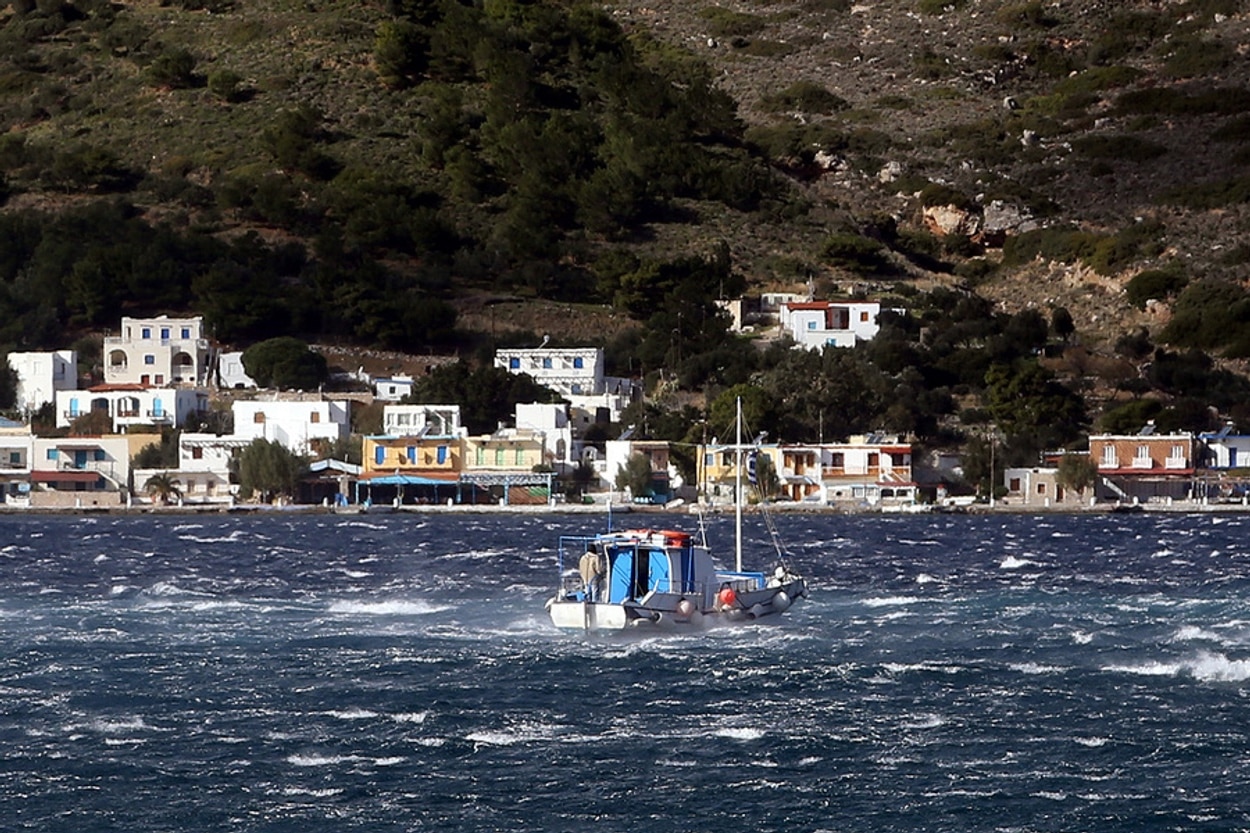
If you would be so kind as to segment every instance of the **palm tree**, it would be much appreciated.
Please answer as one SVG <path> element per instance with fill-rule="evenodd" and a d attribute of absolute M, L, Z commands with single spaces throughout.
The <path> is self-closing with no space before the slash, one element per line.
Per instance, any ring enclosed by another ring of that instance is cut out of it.
<path fill-rule="evenodd" d="M 145 493 L 155 502 L 165 506 L 173 499 L 181 498 L 180 481 L 173 477 L 167 472 L 160 472 L 149 477 L 144 485 Z"/>

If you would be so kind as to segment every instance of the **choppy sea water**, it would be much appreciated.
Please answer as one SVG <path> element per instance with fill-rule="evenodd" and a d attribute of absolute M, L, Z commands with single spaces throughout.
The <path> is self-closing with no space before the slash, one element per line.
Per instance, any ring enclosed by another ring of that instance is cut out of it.
<path fill-rule="evenodd" d="M 555 537 L 598 530 L 604 519 L 584 516 L 433 515 L 431 516 L 0 517 L 0 829 L 50 831 L 925 831 L 1250 831 L 1250 516 L 782 516 L 781 531 L 813 585 L 812 597 L 776 624 L 666 638 L 586 638 L 554 632 L 542 608 L 555 580 Z M 731 521 L 715 519 L 710 537 L 728 542 Z"/>

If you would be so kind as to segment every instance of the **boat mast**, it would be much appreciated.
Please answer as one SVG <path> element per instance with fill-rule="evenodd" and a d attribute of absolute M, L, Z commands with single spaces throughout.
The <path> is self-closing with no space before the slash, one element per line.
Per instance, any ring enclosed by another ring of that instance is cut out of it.
<path fill-rule="evenodd" d="M 743 506 L 742 479 L 743 456 L 742 437 L 742 404 L 740 395 L 736 401 L 736 466 L 735 501 L 735 568 L 737 572 L 742 572 L 742 510 Z"/>

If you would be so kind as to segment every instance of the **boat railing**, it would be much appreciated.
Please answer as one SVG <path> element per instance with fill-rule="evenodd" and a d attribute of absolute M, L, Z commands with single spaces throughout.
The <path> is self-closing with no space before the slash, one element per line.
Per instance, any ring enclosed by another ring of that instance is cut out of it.
<path fill-rule="evenodd" d="M 717 571 L 716 579 L 720 588 L 727 586 L 738 592 L 750 591 L 764 587 L 765 583 L 765 574 L 760 572 Z"/>

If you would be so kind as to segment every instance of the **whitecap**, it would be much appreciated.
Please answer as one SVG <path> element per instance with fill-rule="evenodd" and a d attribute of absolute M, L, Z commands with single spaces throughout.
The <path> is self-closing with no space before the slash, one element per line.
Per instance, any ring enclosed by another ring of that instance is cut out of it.
<path fill-rule="evenodd" d="M 301 767 L 315 767 L 339 764 L 339 763 L 360 761 L 361 757 L 354 755 L 325 755 L 297 753 L 289 756 L 286 760 L 290 764 Z"/>
<path fill-rule="evenodd" d="M 714 730 L 713 735 L 719 736 L 741 741 L 751 741 L 760 739 L 766 734 L 764 730 L 752 727 L 726 727 Z"/>
<path fill-rule="evenodd" d="M 1125 673 L 1146 676 L 1172 676 L 1178 674 L 1183 667 L 1178 663 L 1167 663 L 1156 661 L 1150 661 L 1131 665 L 1115 664 L 1106 666 L 1104 670 L 1111 672 Z"/>
<path fill-rule="evenodd" d="M 912 596 L 894 596 L 890 597 L 876 597 L 864 599 L 863 604 L 868 607 L 881 607 L 907 605 L 919 603 L 923 600 Z"/>
<path fill-rule="evenodd" d="M 101 563 L 109 560 L 109 556 L 105 554 L 99 554 L 93 559 L 93 563 Z"/>
<path fill-rule="evenodd" d="M 384 767 L 397 765 L 404 762 L 407 758 L 400 756 L 396 756 L 392 757 L 385 757 L 376 759 L 373 761 L 374 765 Z"/>
<path fill-rule="evenodd" d="M 1110 741 L 1109 739 L 1101 737 L 1090 737 L 1088 738 L 1082 737 L 1073 738 L 1077 744 L 1091 748 L 1097 748 L 1103 746 Z"/>
<path fill-rule="evenodd" d="M 1204 652 L 1187 665 L 1187 670 L 1197 679 L 1210 682 L 1239 682 L 1250 679 L 1250 660 L 1232 660 L 1223 655 Z"/>
<path fill-rule="evenodd" d="M 1192 625 L 1187 625 L 1179 628 L 1169 641 L 1174 642 L 1203 641 L 1211 641 L 1218 642 L 1222 641 L 1221 637 L 1210 631 L 1200 627 Z"/>
<path fill-rule="evenodd" d="M 424 723 L 428 716 L 428 711 L 419 712 L 401 713 L 392 715 L 392 721 L 403 723 L 412 723 L 419 724 Z"/>
<path fill-rule="evenodd" d="M 114 734 L 142 730 L 151 728 L 146 724 L 141 716 L 116 719 L 94 718 L 88 725 L 90 729 L 105 734 Z"/>
<path fill-rule="evenodd" d="M 1250 660 L 1235 660 L 1219 653 L 1201 652 L 1194 657 L 1170 662 L 1152 661 L 1131 665 L 1115 665 L 1107 667 L 1107 671 L 1136 674 L 1146 676 L 1178 676 L 1185 673 L 1203 682 L 1242 682 L 1250 679 Z"/>
<path fill-rule="evenodd" d="M 324 713 L 333 717 L 344 720 L 357 720 L 374 718 L 378 716 L 376 712 L 365 709 L 356 708 L 344 710 L 332 710 Z"/>
<path fill-rule="evenodd" d="M 926 573 L 921 573 L 915 578 L 916 583 L 920 585 L 941 582 L 938 578 Z"/>
<path fill-rule="evenodd" d="M 287 787 L 282 790 L 282 794 L 288 796 L 331 797 L 342 793 L 344 789 L 338 788 L 329 788 L 313 789 L 298 787 Z"/>
<path fill-rule="evenodd" d="M 400 600 L 369 602 L 343 601 L 332 603 L 328 609 L 333 613 L 358 614 L 392 616 L 412 616 L 432 614 L 452 609 L 452 605 L 442 605 L 419 600 L 406 601 Z"/>
<path fill-rule="evenodd" d="M 522 734 L 494 731 L 478 731 L 466 735 L 465 739 L 474 743 L 496 746 L 509 746 L 532 739 Z"/>
<path fill-rule="evenodd" d="M 1010 668 L 1021 673 L 1034 675 L 1056 673 L 1064 671 L 1061 667 L 1033 662 L 1026 662 L 1024 663 L 1010 664 Z"/>
<path fill-rule="evenodd" d="M 910 730 L 920 730 L 938 728 L 946 724 L 947 720 L 939 715 L 933 714 L 926 714 L 922 715 L 916 715 L 913 719 L 903 723 L 902 728 Z"/>
<path fill-rule="evenodd" d="M 1021 559 L 1010 555 L 1005 557 L 999 565 L 1001 569 L 1008 570 L 1018 569 L 1027 566 L 1036 566 L 1036 562 L 1025 559 Z"/>

